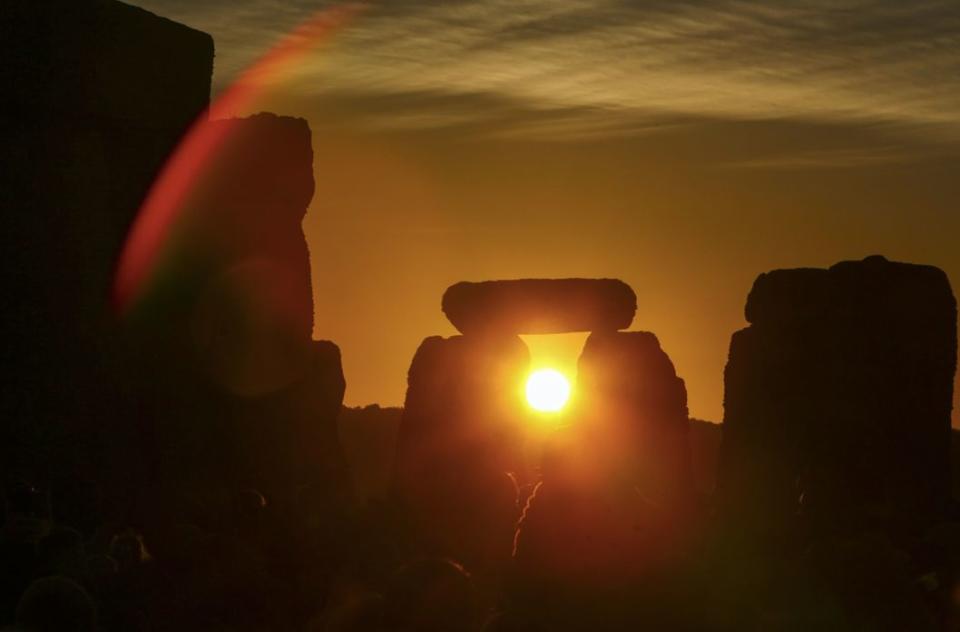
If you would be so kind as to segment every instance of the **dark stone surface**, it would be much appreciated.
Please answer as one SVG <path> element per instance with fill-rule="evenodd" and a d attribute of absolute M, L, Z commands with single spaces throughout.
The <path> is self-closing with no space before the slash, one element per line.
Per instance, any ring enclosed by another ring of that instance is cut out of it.
<path fill-rule="evenodd" d="M 226 141 L 218 151 L 215 164 L 205 176 L 195 202 L 200 211 L 190 223 L 187 249 L 193 247 L 209 256 L 212 250 L 216 266 L 256 265 L 265 262 L 271 269 L 262 271 L 266 285 L 279 296 L 267 297 L 278 311 L 277 315 L 296 336 L 309 338 L 312 333 L 314 310 L 309 252 L 302 224 L 315 190 L 311 129 L 305 119 L 262 113 L 246 118 L 211 121 L 210 125 L 226 128 Z"/>
<path fill-rule="evenodd" d="M 797 515 L 817 533 L 880 527 L 896 532 L 929 522 L 946 506 L 950 493 L 950 416 L 957 347 L 956 303 L 946 275 L 938 268 L 887 261 L 879 256 L 841 263 L 827 269 L 774 270 L 757 278 L 747 302 L 746 314 L 751 326 L 733 334 L 725 377 L 725 413 L 718 485 L 721 507 L 727 516 L 735 516 L 746 532 L 778 536 L 798 527 Z"/>
<path fill-rule="evenodd" d="M 592 333 L 588 338 L 578 364 L 577 390 L 584 423 L 610 429 L 617 442 L 626 442 L 634 452 L 637 485 L 642 495 L 655 505 L 665 507 L 686 502 L 691 490 L 688 436 L 689 430 L 686 388 L 669 357 L 662 349 L 656 336 L 649 332 Z"/>
<path fill-rule="evenodd" d="M 161 383 L 151 398 L 160 453 L 154 470 L 173 502 L 192 481 L 197 494 L 217 497 L 239 484 L 262 491 L 270 502 L 281 501 L 292 508 L 298 490 L 341 508 L 351 488 L 336 428 L 345 389 L 339 350 L 333 343 L 312 341 L 313 303 L 309 252 L 301 224 L 314 192 L 312 134 L 305 120 L 262 113 L 249 118 L 212 121 L 209 125 L 225 127 L 226 141 L 190 199 L 166 256 L 168 261 L 129 318 L 134 339 L 151 358 L 139 382 Z"/>
<path fill-rule="evenodd" d="M 343 408 L 338 420 L 339 436 L 350 471 L 358 501 L 362 504 L 372 501 L 379 502 L 388 498 L 392 482 L 397 446 L 397 438 L 403 409 L 399 407 L 381 407 L 375 404 L 364 407 Z"/>
<path fill-rule="evenodd" d="M 576 399 L 569 427 L 559 432 L 543 457 L 542 480 L 528 503 L 518 528 L 515 554 L 519 572 L 528 587 L 540 586 L 538 593 L 563 595 L 627 585 L 636 578 L 658 574 L 685 545 L 684 536 L 692 527 L 691 508 L 694 495 L 688 439 L 689 428 L 685 386 L 654 334 L 647 332 L 611 332 L 590 334 L 579 362 Z"/>
<path fill-rule="evenodd" d="M 4 481 L 26 479 L 49 491 L 57 520 L 83 528 L 104 519 L 136 524 L 145 505 L 160 525 L 188 504 L 230 495 L 239 481 L 290 497 L 298 486 L 347 488 L 335 425 L 344 390 L 338 349 L 330 343 L 312 342 L 313 304 L 308 251 L 301 223 L 314 191 L 311 132 L 303 120 L 267 115 L 204 124 L 230 129 L 225 143 L 202 174 L 187 201 L 144 300 L 120 319 L 110 302 L 116 263 L 131 225 L 159 170 L 192 123 L 208 109 L 214 46 L 208 35 L 113 0 L 64 3 L 15 2 L 4 4 L 0 26 L 0 82 L 9 87 L 0 103 L 4 187 L 0 244 L 8 258 L 1 273 L 6 300 L 2 318 L 8 379 L 0 399 L 0 474 Z"/>
<path fill-rule="evenodd" d="M 522 444 L 523 419 L 522 382 L 529 365 L 529 353 L 524 343 L 515 336 L 492 337 L 456 336 L 449 338 L 429 337 L 420 345 L 410 366 L 406 399 L 399 433 L 394 485 L 396 493 L 409 512 L 416 531 L 430 552 L 454 557 L 474 568 L 499 563 L 509 557 L 513 526 L 517 516 L 516 491 L 507 473 L 520 473 L 523 467 Z"/>
<path fill-rule="evenodd" d="M 296 502 L 296 493 L 305 486 L 313 486 L 318 494 L 328 497 L 327 508 L 341 507 L 348 501 L 350 494 L 349 474 L 339 440 L 337 424 L 346 385 L 341 365 L 340 349 L 328 340 L 310 342 L 306 369 L 298 379 L 278 392 L 250 400 L 239 400 L 233 429 L 239 440 L 239 462 L 243 470 L 242 479 L 247 486 L 261 490 L 269 499 Z"/>
<path fill-rule="evenodd" d="M 107 442 L 139 447 L 142 436 L 130 426 L 143 407 L 132 384 L 127 349 L 109 303 L 114 266 L 130 225 L 157 172 L 186 129 L 208 107 L 214 48 L 210 36 L 117 1 L 65 3 L 5 2 L 0 23 L 0 85 L 6 86 L 0 105 L 0 163 L 4 164 L 0 243 L 6 258 L 0 277 L 6 298 L 0 324 L 7 334 L 4 356 L 7 379 L 0 402 L 0 458 L 4 478 L 28 476 L 66 498 L 87 499 Z M 50 472 L 50 463 L 60 463 L 62 472 Z"/>
<path fill-rule="evenodd" d="M 167 261 L 131 319 L 169 339 L 168 345 L 186 347 L 179 351 L 206 369 L 211 379 L 238 396 L 253 397 L 265 395 L 299 379 L 306 360 L 305 350 L 313 329 L 313 299 L 309 251 L 301 225 L 314 191 L 311 131 L 305 120 L 260 113 L 250 118 L 219 120 L 208 124 L 226 128 L 226 140 L 189 202 L 177 228 L 177 234 L 164 256 Z"/>
<path fill-rule="evenodd" d="M 551 334 L 582 331 L 613 331 L 629 327 L 636 311 L 636 296 L 629 286 L 617 279 L 521 279 L 512 280 L 458 283 L 448 288 L 443 297 L 442 308 L 451 323 L 462 333 L 477 333 L 492 331 L 513 334 Z"/>
<path fill-rule="evenodd" d="M 208 102 L 213 65 L 214 43 L 209 35 L 136 7 L 112 0 L 79 0 L 69 3 L 10 2 L 5 4 L 3 14 L 0 75 L 4 85 L 17 88 L 5 92 L 0 110 L 19 119 L 97 120 L 102 126 L 111 123 L 135 128 L 162 129 L 178 133 L 195 120 Z"/>

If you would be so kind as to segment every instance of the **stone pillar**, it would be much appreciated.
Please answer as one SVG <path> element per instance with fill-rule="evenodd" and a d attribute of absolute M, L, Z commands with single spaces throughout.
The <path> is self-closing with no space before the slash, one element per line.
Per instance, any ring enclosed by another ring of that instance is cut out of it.
<path fill-rule="evenodd" d="M 949 454 L 952 394 L 957 348 L 956 304 L 947 276 L 935 267 L 892 262 L 876 257 L 839 263 L 828 269 L 777 270 L 758 277 L 747 301 L 746 316 L 751 325 L 733 335 L 725 378 L 725 410 L 718 490 L 721 510 L 741 531 L 778 537 L 798 527 L 797 515 L 814 534 L 853 530 L 918 526 L 933 520 L 949 500 L 950 471 Z"/>
<path fill-rule="evenodd" d="M 394 489 L 410 516 L 428 551 L 454 557 L 470 567 L 509 557 L 512 532 L 517 512 L 515 487 L 509 476 L 522 468 L 522 381 L 530 365 L 527 347 L 516 335 L 465 335 L 448 338 L 432 337 L 425 339 L 417 351 L 409 370 L 407 395 L 399 433 Z"/>
<path fill-rule="evenodd" d="M 685 386 L 654 334 L 647 332 L 594 332 L 589 338 L 581 355 L 571 427 L 561 434 L 544 459 L 541 482 L 526 508 L 517 533 L 515 558 L 528 587 L 539 586 L 547 593 L 597 589 L 626 583 L 662 570 L 666 562 L 682 545 L 682 534 L 688 526 L 693 491 L 689 467 L 688 424 Z"/>
<path fill-rule="evenodd" d="M 194 480 L 193 487 L 207 487 L 212 495 L 235 492 L 239 486 L 258 488 L 270 502 L 281 500 L 292 506 L 299 491 L 309 486 L 313 498 L 347 495 L 349 487 L 336 427 L 345 388 L 339 350 L 332 342 L 312 341 L 314 310 L 309 251 L 301 224 L 314 192 L 311 131 L 305 120 L 268 114 L 207 123 L 223 127 L 227 138 L 216 160 L 190 197 L 167 255 L 174 262 L 159 272 L 160 279 L 137 315 L 138 335 L 150 352 L 153 376 L 167 385 L 157 398 L 158 414 L 153 422 L 164 445 L 157 471 L 168 481 L 172 471 Z"/>
<path fill-rule="evenodd" d="M 597 332 L 589 336 L 579 362 L 577 386 L 583 425 L 595 427 L 597 432 L 606 431 L 620 443 L 631 459 L 638 492 L 650 503 L 663 508 L 683 506 L 689 503 L 692 487 L 689 461 L 687 396 L 684 382 L 677 374 L 669 357 L 661 348 L 655 335 L 649 332 Z"/>
<path fill-rule="evenodd" d="M 0 474 L 48 479 L 60 498 L 84 497 L 79 481 L 98 476 L 111 487 L 135 494 L 145 468 L 136 421 L 143 416 L 143 385 L 132 385 L 121 330 L 109 307 L 114 268 L 130 226 L 156 174 L 187 129 L 209 105 L 214 49 L 211 36 L 118 1 L 69 3 L 13 2 L 3 5 L 3 42 L 0 46 L 0 81 L 5 87 L 0 114 L 0 161 L 4 166 L 4 193 L 0 202 L 0 245 L 7 259 L 0 274 L 6 306 L 0 318 L 4 331 L 15 332 L 5 344 L 5 368 L 8 375 L 0 402 Z M 57 517 L 77 526 L 91 518 L 69 513 Z M 110 452 L 117 444 L 125 446 L 123 455 Z M 107 465 L 117 456 L 116 469 Z M 109 489 L 99 490 L 112 500 Z"/>
<path fill-rule="evenodd" d="M 314 499 L 325 498 L 332 508 L 342 508 L 349 499 L 351 486 L 345 460 L 338 437 L 337 422 L 342 404 L 345 387 L 339 348 L 330 341 L 313 341 L 309 346 L 308 361 L 301 376 L 282 390 L 259 398 L 233 400 L 237 407 L 232 423 L 239 450 L 240 479 L 245 485 L 258 489 L 271 500 L 279 499 L 287 504 L 298 502 L 297 495 L 307 487 L 313 488 L 311 495 Z"/>

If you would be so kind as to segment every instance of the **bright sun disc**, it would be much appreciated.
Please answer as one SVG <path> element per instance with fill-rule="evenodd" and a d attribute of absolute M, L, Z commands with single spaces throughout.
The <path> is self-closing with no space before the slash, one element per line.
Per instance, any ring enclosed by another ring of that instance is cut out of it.
<path fill-rule="evenodd" d="M 543 412 L 556 412 L 563 408 L 569 399 L 571 387 L 567 378 L 558 371 L 551 369 L 542 369 L 533 372 L 529 377 L 526 384 L 526 397 L 529 404 L 533 409 Z"/>

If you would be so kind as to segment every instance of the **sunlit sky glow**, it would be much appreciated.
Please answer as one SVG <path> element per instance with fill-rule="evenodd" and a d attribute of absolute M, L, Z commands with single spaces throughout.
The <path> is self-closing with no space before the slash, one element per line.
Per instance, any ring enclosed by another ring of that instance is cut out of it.
<path fill-rule="evenodd" d="M 457 280 L 530 276 L 609 276 L 622 278 L 636 288 L 639 305 L 634 328 L 654 330 L 686 381 L 693 415 L 719 421 L 722 414 L 722 373 L 730 333 L 744 325 L 742 307 L 751 282 L 761 271 L 777 267 L 820 266 L 873 253 L 939 265 L 960 284 L 960 254 L 957 250 L 960 152 L 960 4 L 954 1 L 844 0 L 746 2 L 721 0 L 410 0 L 372 4 L 357 22 L 290 72 L 274 78 L 275 90 L 261 108 L 306 117 L 315 133 L 317 193 L 305 226 L 313 258 L 318 337 L 333 339 L 342 347 L 349 404 L 402 402 L 406 369 L 422 337 L 454 333 L 438 309 L 443 289 Z M 329 3 L 300 0 L 133 0 L 140 6 L 210 33 L 216 40 L 215 91 L 220 91 L 285 33 Z M 571 365 L 580 342 L 538 343 L 539 354 L 563 355 Z"/>
<path fill-rule="evenodd" d="M 567 403 L 571 393 L 571 383 L 567 376 L 551 366 L 534 370 L 527 379 L 525 386 L 525 391 L 528 404 L 536 411 L 547 413 L 556 413 L 563 409 Z"/>

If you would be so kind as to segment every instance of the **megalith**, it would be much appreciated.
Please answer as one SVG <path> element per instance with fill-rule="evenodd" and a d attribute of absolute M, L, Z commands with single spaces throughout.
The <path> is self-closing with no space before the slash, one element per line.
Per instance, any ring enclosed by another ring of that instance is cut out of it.
<path fill-rule="evenodd" d="M 826 269 L 775 270 L 757 277 L 746 303 L 746 319 L 751 325 L 733 334 L 725 376 L 725 407 L 718 487 L 720 510 L 743 533 L 779 538 L 799 527 L 797 516 L 814 534 L 864 528 L 897 529 L 926 523 L 944 509 L 949 497 L 950 473 L 949 452 L 953 382 L 957 355 L 956 302 L 946 275 L 936 267 L 887 261 L 874 255 L 861 261 L 845 261 Z"/>
<path fill-rule="evenodd" d="M 514 334 L 482 336 L 431 337 L 424 340 L 416 352 L 408 374 L 408 388 L 400 426 L 394 480 L 395 491 L 429 550 L 477 565 L 509 556 L 513 527 L 517 513 L 515 488 L 512 478 L 523 469 L 521 382 L 529 367 L 529 353 L 524 343 Z"/>
<path fill-rule="evenodd" d="M 0 79 L 6 87 L 0 109 L 0 161 L 5 166 L 0 243 L 7 259 L 0 273 L 7 306 L 0 317 L 5 331 L 17 333 L 5 342 L 7 378 L 0 404 L 0 475 L 49 478 L 62 496 L 82 498 L 89 492 L 78 488 L 80 481 L 100 479 L 99 494 L 111 500 L 121 487 L 133 497 L 142 483 L 141 473 L 149 467 L 139 448 L 143 435 L 132 421 L 143 416 L 144 383 L 130 383 L 135 372 L 127 361 L 142 362 L 144 356 L 127 357 L 127 346 L 109 305 L 115 263 L 135 215 L 156 174 L 189 126 L 203 114 L 209 103 L 214 50 L 211 36 L 119 1 L 69 3 L 11 2 L 3 6 L 3 43 L 0 47 Z M 71 514 L 65 521 L 90 519 Z"/>
<path fill-rule="evenodd" d="M 525 509 L 517 530 L 514 556 L 527 587 L 544 586 L 544 593 L 559 593 L 622 584 L 660 571 L 675 552 L 683 547 L 683 533 L 688 529 L 693 489 L 689 464 L 687 396 L 685 386 L 654 334 L 647 332 L 595 332 L 589 336 L 579 361 L 577 391 L 570 427 L 561 433 L 544 457 L 541 480 Z"/>
<path fill-rule="evenodd" d="M 578 411 L 586 432 L 604 432 L 631 453 L 636 469 L 634 476 L 638 491 L 651 505 L 664 508 L 687 502 L 692 489 L 689 460 L 687 395 L 684 381 L 677 374 L 672 362 L 652 332 L 594 332 L 587 340 L 579 362 L 577 387 L 579 395 Z"/>
<path fill-rule="evenodd" d="M 614 331 L 626 328 L 631 324 L 636 310 L 636 295 L 627 284 L 617 279 L 523 279 L 457 283 L 446 290 L 442 302 L 442 309 L 452 324 L 465 334 L 498 331 L 519 334 L 551 334 L 581 331 Z"/>
<path fill-rule="evenodd" d="M 536 475 L 516 479 L 536 486 L 517 531 L 510 522 L 518 573 L 533 585 L 544 579 L 578 585 L 607 577 L 616 582 L 639 570 L 647 572 L 674 550 L 692 493 L 687 438 L 688 423 L 685 386 L 653 333 L 618 331 L 632 324 L 637 300 L 631 287 L 616 279 L 524 279 L 455 284 L 443 295 L 443 312 L 464 335 L 447 338 L 427 338 L 418 350 L 410 370 L 406 405 L 401 423 L 396 482 L 401 497 L 420 512 L 433 533 L 456 540 L 480 531 L 481 516 L 500 525 L 517 510 L 495 511 L 492 506 L 510 496 L 497 485 L 473 486 L 466 481 L 501 480 L 504 472 L 524 473 L 524 455 L 540 464 Z M 528 373 L 529 355 L 519 335 L 575 332 L 591 331 L 580 360 L 577 386 L 561 427 L 527 443 L 531 412 L 522 400 L 523 382 Z M 460 520 L 460 531 L 448 525 Z"/>
<path fill-rule="evenodd" d="M 239 479 L 247 486 L 258 489 L 269 498 L 289 504 L 298 502 L 298 495 L 309 486 L 312 500 L 323 499 L 326 510 L 343 509 L 350 499 L 350 479 L 339 438 L 336 422 L 340 413 L 346 384 L 341 365 L 340 349 L 334 343 L 327 341 L 311 341 L 307 343 L 305 367 L 295 380 L 276 392 L 248 399 L 234 399 L 237 407 L 232 423 L 238 447 Z"/>
<path fill-rule="evenodd" d="M 187 202 L 175 242 L 170 245 L 172 264 L 167 266 L 144 306 L 145 316 L 139 319 L 144 331 L 163 343 L 152 370 L 165 381 L 156 425 L 164 429 L 165 453 L 204 472 L 212 460 L 219 471 L 203 478 L 203 482 L 259 488 L 270 502 L 281 497 L 291 501 L 303 486 L 341 496 L 349 488 L 336 426 L 345 388 L 339 349 L 332 342 L 312 340 L 314 316 L 310 256 L 302 224 L 314 192 L 312 135 L 306 120 L 264 113 L 245 118 L 211 121 L 207 125 L 224 127 L 226 139 L 220 156 Z M 183 454 L 187 445 L 198 446 L 191 455 Z"/>

